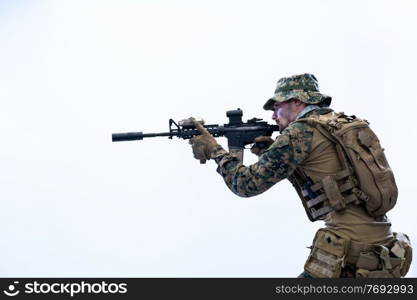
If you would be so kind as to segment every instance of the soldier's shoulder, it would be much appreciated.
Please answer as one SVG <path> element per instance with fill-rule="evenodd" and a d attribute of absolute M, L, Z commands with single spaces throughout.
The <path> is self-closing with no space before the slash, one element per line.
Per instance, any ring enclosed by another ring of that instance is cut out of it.
<path fill-rule="evenodd" d="M 288 135 L 291 138 L 311 137 L 313 133 L 314 129 L 313 127 L 306 122 L 298 122 L 296 121 L 291 123 L 288 127 L 283 130 L 282 134 Z"/>
<path fill-rule="evenodd" d="M 293 122 L 286 128 L 282 132 L 276 139 L 270 149 L 281 149 L 284 147 L 296 148 L 300 150 L 307 150 L 311 149 L 312 140 L 313 134 L 313 127 L 312 127 L 306 123 L 298 122 Z"/>

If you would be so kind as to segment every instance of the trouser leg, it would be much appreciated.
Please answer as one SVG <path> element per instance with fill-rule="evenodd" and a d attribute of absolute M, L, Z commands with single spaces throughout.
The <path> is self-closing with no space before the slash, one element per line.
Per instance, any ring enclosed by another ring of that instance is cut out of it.
<path fill-rule="evenodd" d="M 303 272 L 296 278 L 313 278 L 310 274 L 304 271 L 305 272 Z"/>

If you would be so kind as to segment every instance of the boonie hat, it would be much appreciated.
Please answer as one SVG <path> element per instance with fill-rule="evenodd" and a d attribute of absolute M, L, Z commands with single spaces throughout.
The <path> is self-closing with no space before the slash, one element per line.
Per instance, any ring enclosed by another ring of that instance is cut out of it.
<path fill-rule="evenodd" d="M 295 75 L 289 77 L 285 77 L 278 80 L 275 91 L 274 96 L 267 100 L 263 107 L 266 110 L 273 110 L 274 104 L 276 102 L 284 102 L 294 98 L 298 99 L 303 102 L 307 104 L 321 104 L 324 106 L 329 106 L 331 102 L 332 98 L 326 95 L 319 92 L 318 81 L 314 75 L 307 73 Z"/>

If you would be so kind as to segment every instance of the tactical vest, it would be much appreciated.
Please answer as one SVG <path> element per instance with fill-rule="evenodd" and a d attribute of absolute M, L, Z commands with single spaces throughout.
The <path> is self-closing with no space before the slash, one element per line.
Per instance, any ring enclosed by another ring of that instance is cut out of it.
<path fill-rule="evenodd" d="M 369 123 L 365 120 L 343 114 L 331 112 L 323 115 L 315 115 L 300 119 L 295 122 L 305 122 L 313 127 L 334 145 L 342 170 L 333 175 L 327 175 L 318 180 L 314 181 L 299 168 L 296 169 L 291 180 L 301 199 L 308 216 L 311 221 L 322 219 L 331 211 L 343 211 L 347 205 L 354 204 L 363 205 L 368 213 L 374 217 L 382 216 L 396 204 L 398 192 L 393 173 L 386 159 L 377 137 L 369 127 Z"/>

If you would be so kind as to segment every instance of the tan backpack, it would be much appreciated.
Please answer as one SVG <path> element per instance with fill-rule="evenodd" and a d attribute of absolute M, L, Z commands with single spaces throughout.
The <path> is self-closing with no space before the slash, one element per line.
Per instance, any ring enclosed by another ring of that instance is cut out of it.
<path fill-rule="evenodd" d="M 324 115 L 316 115 L 297 120 L 297 122 L 305 122 L 314 127 L 335 144 L 339 159 L 346 171 L 354 175 L 361 193 L 360 199 L 364 201 L 366 210 L 371 216 L 376 217 L 383 215 L 388 211 L 393 208 L 397 200 L 398 192 L 393 173 L 387 161 L 378 139 L 372 130 L 371 130 L 367 121 L 353 116 L 347 116 L 342 113 L 336 113 L 332 112 Z M 336 206 L 332 208 L 338 210 Z"/>

